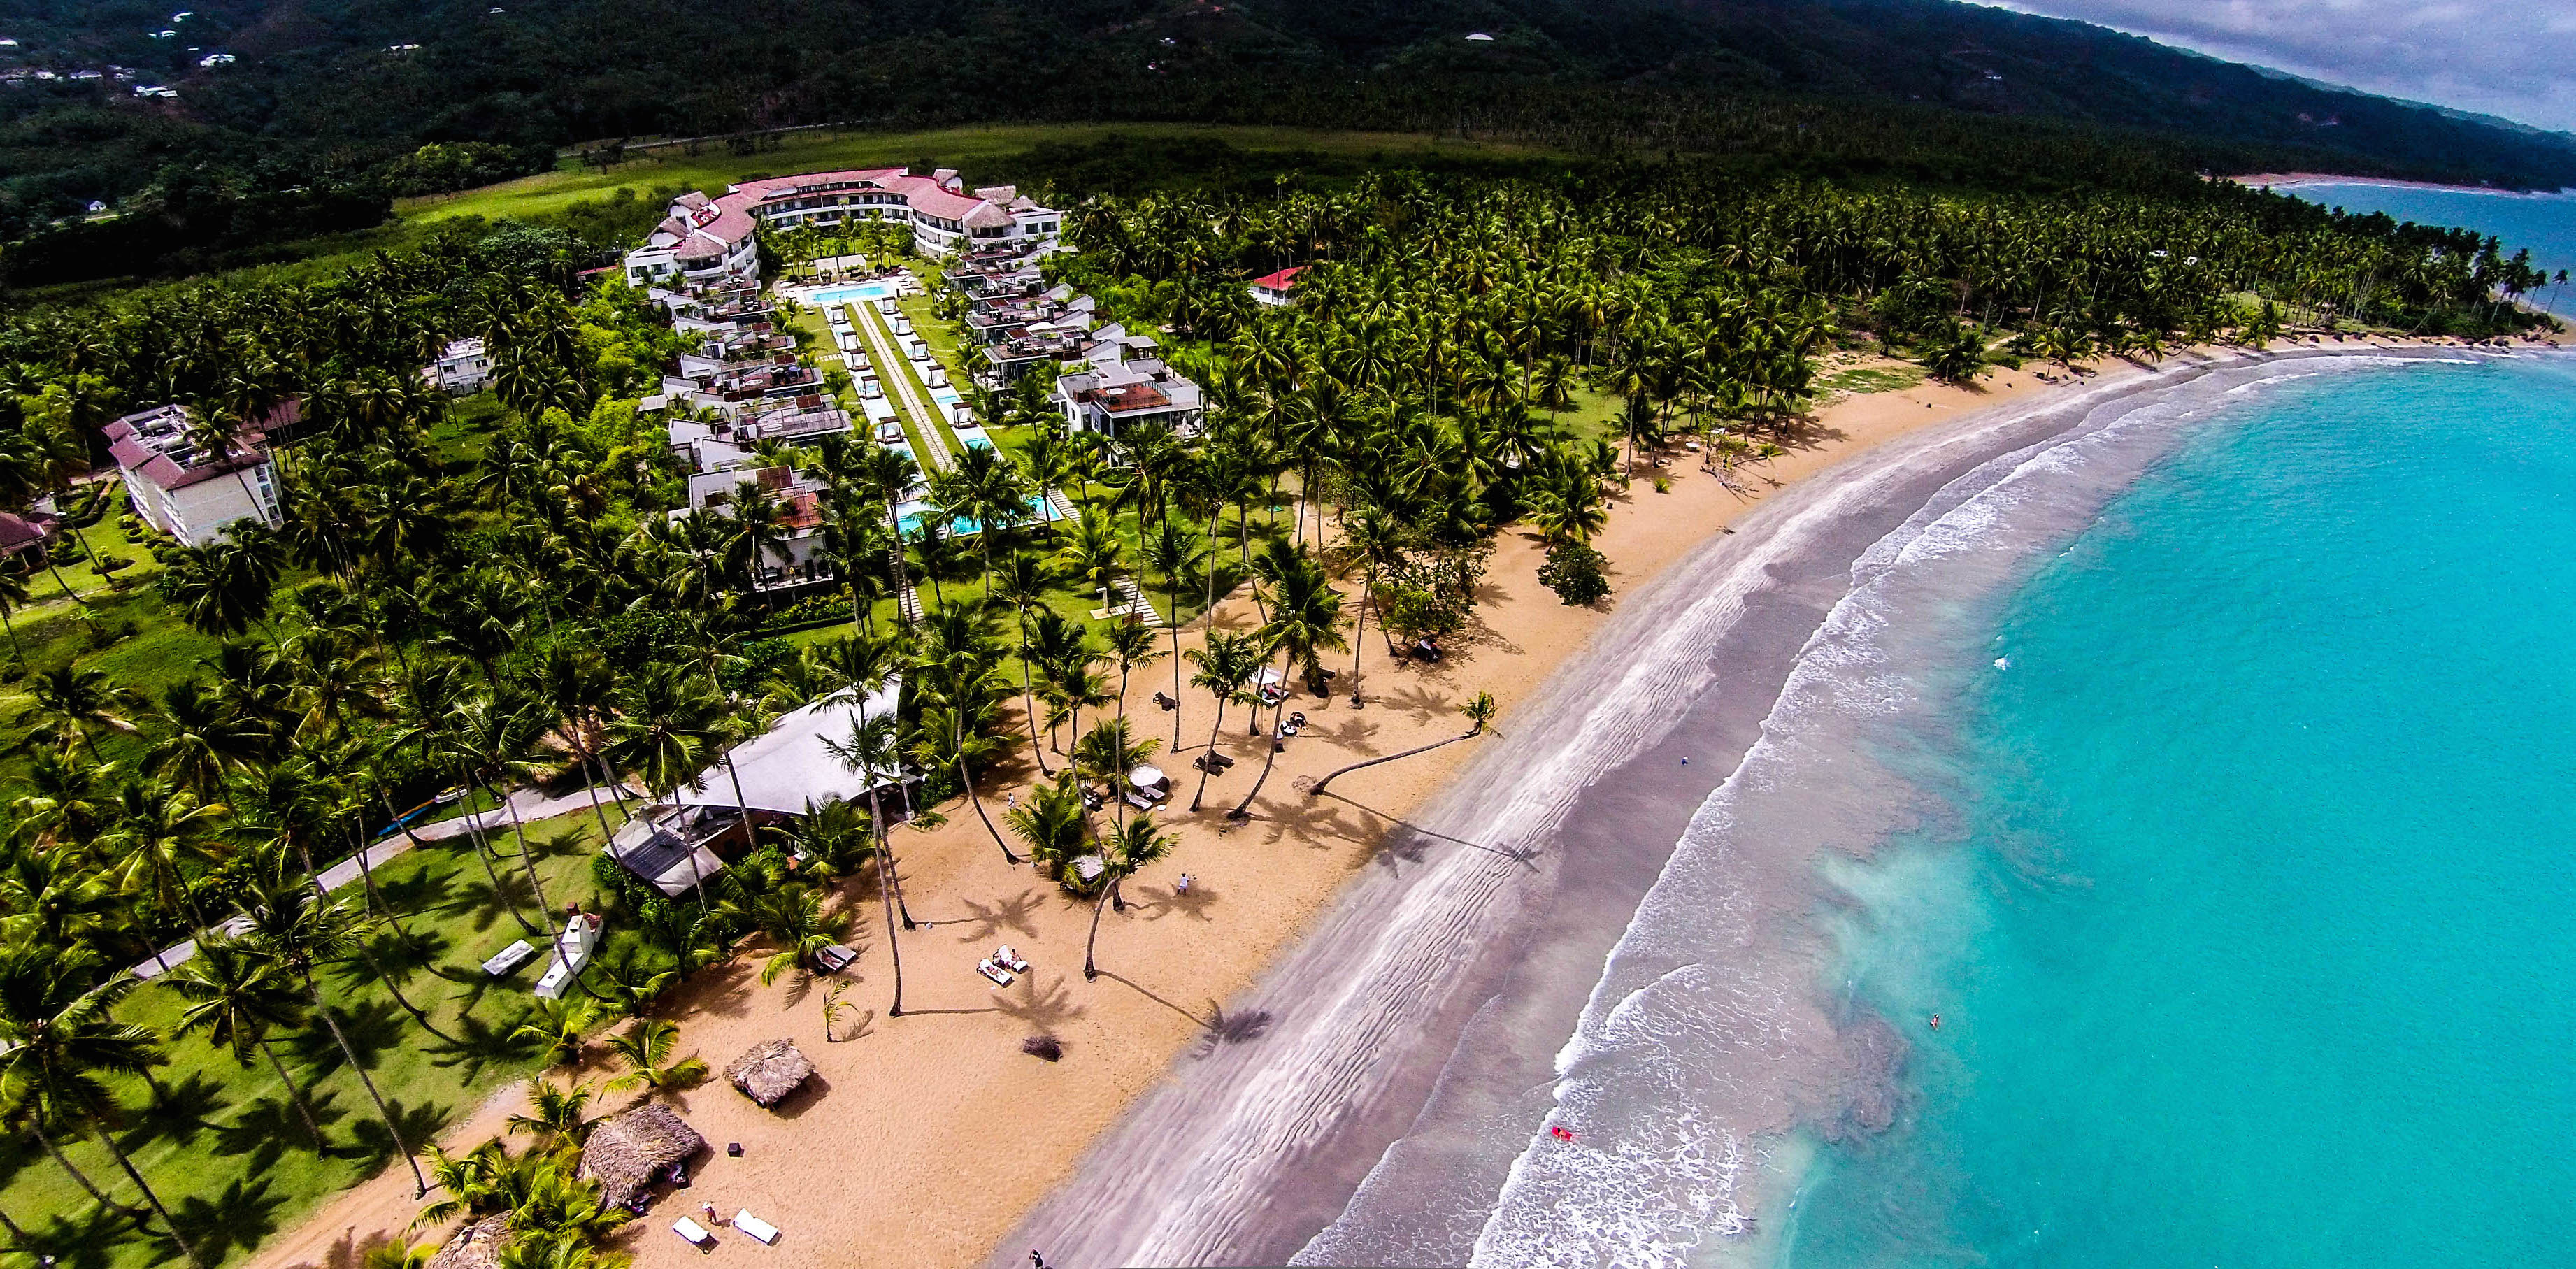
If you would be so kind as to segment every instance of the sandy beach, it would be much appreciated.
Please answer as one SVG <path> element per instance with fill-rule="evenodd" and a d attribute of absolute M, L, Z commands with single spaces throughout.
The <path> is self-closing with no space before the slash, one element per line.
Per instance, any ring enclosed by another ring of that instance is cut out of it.
<path fill-rule="evenodd" d="M 1292 977 L 1283 958 L 1359 952 L 1330 922 L 1363 919 L 1369 886 L 1397 904 L 1424 869 L 1487 845 L 1406 828 L 1455 816 L 1462 800 L 1496 810 L 1547 780 L 1486 751 L 1549 741 L 1594 676 L 1653 662 L 1652 630 L 1599 639 L 1652 580 L 1821 473 L 1978 412 L 2148 380 L 2151 374 L 2111 361 L 2106 373 L 2051 387 L 2029 371 L 2000 371 L 1974 392 L 1935 384 L 1829 402 L 1780 458 L 1737 470 L 1733 489 L 1677 452 L 1662 494 L 1641 474 L 1594 542 L 1612 561 L 1617 595 L 1600 609 L 1566 608 L 1534 580 L 1541 546 L 1517 531 L 1499 538 L 1474 626 L 1437 666 L 1392 662 L 1374 628 L 1360 642 L 1360 708 L 1350 706 L 1347 661 L 1334 698 L 1294 697 L 1312 725 L 1282 752 L 1246 823 L 1221 818 L 1258 776 L 1262 752 L 1231 709 L 1219 744 L 1239 765 L 1210 783 L 1202 812 L 1169 817 L 1182 845 L 1127 888 L 1132 910 L 1103 919 L 1097 983 L 1080 976 L 1091 909 L 1001 856 L 972 810 L 951 805 L 944 827 L 896 834 L 910 906 L 924 928 L 901 935 L 907 1013 L 884 1017 L 890 976 L 873 888 L 852 884 L 840 898 L 859 920 L 852 1018 L 827 1037 L 819 985 L 756 982 L 757 948 L 673 991 L 659 1012 L 682 1023 L 682 1047 L 718 1067 L 763 1040 L 792 1036 L 821 1070 L 812 1087 L 773 1113 L 717 1080 L 676 1098 L 681 1114 L 716 1147 L 683 1197 L 663 1200 L 619 1240 L 647 1269 L 701 1262 L 666 1226 L 704 1202 L 726 1215 L 746 1208 L 785 1232 L 773 1249 L 719 1229 L 716 1259 L 795 1265 L 951 1265 L 1024 1262 L 1030 1237 L 1048 1238 L 1049 1263 L 1107 1264 L 1081 1230 L 1119 1226 L 1112 1212 L 1153 1185 L 1140 1175 L 1039 1207 L 1086 1158 L 1115 1157 L 1116 1129 L 1151 1089 L 1159 1114 L 1191 1076 L 1250 1058 L 1297 1021 L 1265 1010 L 1255 984 Z M 1334 1216 L 1378 1155 L 1353 1143 L 1392 1138 L 1431 1095 L 1438 1064 L 1381 1073 L 1330 1131 L 1357 1134 L 1329 1153 L 1312 1130 L 1282 1124 L 1304 1157 L 1342 1161 L 1281 1192 L 1268 1227 L 1191 1230 L 1191 1246 L 1258 1247 L 1276 1264 Z M 419 1206 L 399 1169 L 351 1190 L 246 1263 L 266 1267 L 347 1265 L 358 1246 L 404 1229 Z M 1732 543 L 1806 534 L 1826 559 L 1904 498 L 1836 494 L 1773 515 Z M 1379 1006 L 1427 1035 L 1454 1036 L 1471 1021 L 1458 1010 L 1507 971 L 1506 954 L 1457 936 L 1458 983 L 1438 997 Z M 1650 852 L 1565 880 L 1566 918 L 1548 937 L 1579 949 L 1596 920 L 1653 879 Z M 1303 788 L 1330 769 L 1459 733 L 1456 704 L 1482 690 L 1502 704 L 1495 734 L 1345 777 L 1322 799 Z M 1181 690 L 1180 751 L 1164 758 L 1186 807 L 1212 717 L 1203 692 Z M 1715 752 L 1696 772 L 1650 791 L 1648 818 L 1683 819 L 1734 761 Z M 1172 688 L 1169 662 L 1138 671 L 1128 697 L 1142 732 L 1173 743 L 1173 723 L 1149 699 Z M 1962 441 L 1956 452 L 1885 470 L 1881 484 L 1907 494 L 1982 451 Z M 1007 941 L 1034 964 L 1017 985 L 998 989 L 973 973 L 974 962 Z M 445 1138 L 456 1149 L 492 1136 L 520 1099 L 514 1086 Z M 1211 614 L 1217 628 L 1249 628 L 1251 603 L 1237 596 Z M 1041 1032 L 1062 1040 L 1060 1063 L 1023 1055 L 1019 1042 Z M 1026 768 L 985 783 L 998 821 L 1003 793 L 1035 776 Z M 1745 701 L 1768 701 L 1759 657 L 1744 661 Z M 1708 685 L 1667 691 L 1676 710 Z M 1747 651 L 1786 636 L 1748 633 Z M 1629 835 L 1670 843 L 1653 823 Z M 1628 757 L 1603 751 L 1592 775 Z"/>

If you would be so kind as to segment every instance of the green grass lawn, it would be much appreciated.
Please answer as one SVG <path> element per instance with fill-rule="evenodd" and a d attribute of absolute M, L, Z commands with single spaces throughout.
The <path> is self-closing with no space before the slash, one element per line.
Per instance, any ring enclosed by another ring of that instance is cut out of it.
<path fill-rule="evenodd" d="M 171 1038 L 150 1084 L 132 1078 L 111 1081 L 127 1113 L 117 1138 L 208 1259 L 237 1260 L 265 1237 L 298 1224 L 342 1188 L 398 1162 L 358 1079 L 317 1024 L 278 1035 L 275 1044 L 323 1120 L 325 1147 L 317 1152 L 264 1060 L 246 1069 L 199 1037 Z M 535 1069 L 533 1050 L 508 1035 L 531 1010 L 542 956 L 498 982 L 484 977 L 479 964 L 525 933 L 505 908 L 504 894 L 534 917 L 538 910 L 520 871 L 505 871 L 499 893 L 463 841 L 427 844 L 378 869 L 379 883 L 418 943 L 410 952 L 387 932 L 376 939 L 377 954 L 450 1040 L 424 1033 L 362 967 L 327 971 L 324 984 L 335 1012 L 410 1143 L 417 1147 L 507 1084 Z M 124 1269 L 175 1263 L 176 1252 L 126 1235 L 111 1242 L 86 1195 L 24 1136 L 13 1135 L 0 1150 L 0 1205 L 66 1265 Z M 586 813 L 541 823 L 530 830 L 548 901 L 600 904 L 590 875 L 597 828 Z M 119 1006 L 118 1017 L 169 1036 L 185 1003 L 174 990 L 148 982 Z M 96 1141 L 66 1143 L 68 1158 L 113 1198 L 131 1205 L 140 1197 Z M 602 960 L 614 964 L 637 940 L 612 929 Z M 506 827 L 495 839 L 496 849 L 513 851 Z"/>
<path fill-rule="evenodd" d="M 897 133 L 820 131 L 787 135 L 775 149 L 739 156 L 713 145 L 693 156 L 678 148 L 648 152 L 607 172 L 572 166 L 454 195 L 400 200 L 395 212 L 407 224 L 424 224 L 461 216 L 524 217 L 557 210 L 586 199 L 609 197 L 622 186 L 642 196 L 674 185 L 721 194 L 723 186 L 757 176 L 905 165 L 926 157 L 963 171 L 971 184 L 998 183 L 1021 178 L 1012 161 L 1041 143 L 1084 144 L 1114 135 L 1141 139 L 1207 139 L 1254 151 L 1311 151 L 1343 157 L 1426 155 L 1499 157 L 1546 156 L 1555 153 L 1538 147 L 1403 134 L 1177 124 L 1068 124 L 979 126 Z"/>
<path fill-rule="evenodd" d="M 1927 375 L 1920 367 L 1855 367 L 1820 376 L 1817 383 L 1820 395 L 1827 393 L 1862 395 L 1906 390 L 1922 382 Z"/>

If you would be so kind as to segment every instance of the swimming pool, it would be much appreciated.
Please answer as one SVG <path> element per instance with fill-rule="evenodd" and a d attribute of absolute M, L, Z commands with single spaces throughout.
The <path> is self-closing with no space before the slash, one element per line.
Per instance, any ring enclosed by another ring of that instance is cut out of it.
<path fill-rule="evenodd" d="M 893 294 L 892 282 L 879 281 L 807 292 L 804 302 L 818 306 L 833 306 L 862 300 L 871 301 L 885 298 Z"/>
<path fill-rule="evenodd" d="M 905 534 L 909 535 L 918 531 L 920 525 L 935 512 L 924 502 L 908 501 L 898 506 L 899 521 Z M 968 536 L 980 532 L 982 527 L 974 518 L 959 516 L 950 521 L 951 536 Z M 1033 497 L 1029 501 L 1030 521 L 1047 521 L 1060 518 L 1041 498 Z"/>

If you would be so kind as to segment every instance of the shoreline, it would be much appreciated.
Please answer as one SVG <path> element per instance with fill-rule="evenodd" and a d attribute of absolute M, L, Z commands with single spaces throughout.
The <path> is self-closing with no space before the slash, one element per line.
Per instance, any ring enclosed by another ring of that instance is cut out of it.
<path fill-rule="evenodd" d="M 659 1012 L 682 1023 L 680 1047 L 720 1067 L 754 1042 L 792 1036 L 820 1069 L 819 1088 L 773 1115 L 715 1082 L 675 1097 L 675 1106 L 711 1143 L 743 1142 L 745 1156 L 706 1158 L 687 1201 L 749 1207 L 789 1233 L 767 1256 L 795 1264 L 1017 1264 L 1030 1244 L 1011 1234 L 1191 1073 L 1260 1052 L 1296 1020 L 1262 1016 L 1257 1000 L 1363 887 L 1379 878 L 1406 879 L 1447 843 L 1389 832 L 1469 795 L 1461 772 L 1521 734 L 1544 732 L 1551 675 L 1591 655 L 1618 614 L 1654 595 L 1677 563 L 1727 534 L 1824 470 L 1972 412 L 2033 398 L 2065 399 L 2132 371 L 2045 385 L 2030 370 L 1999 372 L 1978 392 L 1933 385 L 1830 402 L 1795 447 L 1766 464 L 1738 469 L 1741 495 L 1676 454 L 1670 495 L 1637 480 L 1595 542 L 1610 558 L 1618 591 L 1613 612 L 1565 608 L 1535 582 L 1536 542 L 1514 531 L 1498 540 L 1477 619 L 1445 663 L 1426 667 L 1389 661 L 1373 629 L 1360 641 L 1365 709 L 1299 695 L 1313 739 L 1282 752 L 1248 823 L 1229 831 L 1219 816 L 1246 791 L 1261 762 L 1232 709 L 1220 744 L 1242 765 L 1211 783 L 1206 811 L 1168 820 L 1183 840 L 1171 861 L 1130 884 L 1131 913 L 1108 918 L 1100 932 L 1101 980 L 1086 984 L 1077 973 L 1091 909 L 1001 860 L 972 811 L 956 807 L 942 828 L 897 834 L 907 893 L 926 928 L 902 936 L 906 1017 L 881 1017 L 887 983 L 872 889 L 842 888 L 839 905 L 859 918 L 853 1001 L 865 1015 L 834 1039 L 822 1034 L 819 987 L 758 987 L 747 954 L 683 983 Z M 277 1268 L 334 1264 L 374 1236 L 404 1228 L 418 1209 L 407 1181 L 386 1173 L 341 1194 L 244 1263 Z M 1497 738 L 1458 744 L 1338 782 L 1327 799 L 1307 800 L 1297 784 L 1335 766 L 1457 734 L 1454 704 L 1482 689 L 1504 702 Z M 643 1267 L 695 1264 L 699 1256 L 663 1233 L 672 1199 L 616 1240 Z M 1038 971 L 1011 989 L 991 989 L 971 968 L 997 942 L 1015 943 Z M 512 1084 L 443 1138 L 455 1150 L 494 1134 L 525 1093 Z M 1172 739 L 1146 698 L 1170 687 L 1168 663 L 1138 670 L 1130 691 L 1142 733 Z M 1203 692 L 1183 690 L 1181 750 L 1199 749 L 1211 723 Z M 1018 1041 L 1036 1031 L 1061 1036 L 1067 1056 L 1052 1065 L 1019 1054 Z M 1379 1112 L 1424 1095 L 1434 1074 L 1415 1065 Z M 1340 1208 L 1327 1186 L 1304 1195 L 1309 1232 Z M 1235 598 L 1211 614 L 1217 629 L 1247 628 L 1250 604 Z M 1373 1153 L 1334 1173 L 1345 1197 L 1376 1159 Z M 1713 785 L 1732 764 L 1713 760 L 1697 770 Z M 1187 896 L 1169 884 L 1183 870 L 1198 880 Z M 996 781 L 1022 784 L 1036 772 L 1022 767 Z M 1187 772 L 1187 756 L 1173 752 L 1165 767 Z"/>
<path fill-rule="evenodd" d="M 1067 1264 L 1464 1264 L 1514 1162 L 1552 1110 L 1562 1048 L 1593 999 L 1605 960 L 1706 799 L 1759 737 L 1783 682 L 1850 581 L 1852 562 L 1968 470 L 2076 428 L 2094 411 L 2223 369 L 2376 349 L 2305 351 L 2180 358 L 2153 371 L 2125 369 L 2066 390 L 1980 411 L 1947 427 L 1908 429 L 1743 517 L 1744 533 L 1711 541 L 1627 601 L 1633 608 L 1558 672 L 1549 698 L 1520 711 L 1524 732 L 1550 732 L 1546 742 L 1500 744 L 1480 755 L 1404 837 L 1427 861 L 1406 873 L 1361 879 L 1243 1002 L 1273 1027 L 1260 1045 L 1186 1061 L 1087 1155 L 1077 1175 L 984 1262 L 1005 1269 L 1032 1245 Z M 1753 1045 L 1854 1043 L 1819 1015 L 1796 1041 L 1765 1032 Z M 1794 1097 L 1775 1107 L 1770 1127 L 1785 1133 L 1813 1108 Z M 1860 1027 L 1857 1047 L 1884 1055 L 1902 1050 Z"/>
<path fill-rule="evenodd" d="M 2321 185 L 2339 185 L 2421 190 L 2521 198 L 2545 198 L 2565 196 L 2571 189 L 2519 191 L 2485 186 L 2456 185 L 2378 177 L 2347 176 L 2328 173 L 2292 172 L 2234 175 L 2215 178 L 2254 188 L 2270 188 L 2277 191 L 2293 191 L 2302 187 Z"/>

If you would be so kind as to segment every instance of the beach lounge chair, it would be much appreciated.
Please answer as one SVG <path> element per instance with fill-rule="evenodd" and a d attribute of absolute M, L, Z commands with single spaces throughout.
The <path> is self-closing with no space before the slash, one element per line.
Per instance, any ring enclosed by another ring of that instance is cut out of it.
<path fill-rule="evenodd" d="M 733 1227 L 766 1245 L 775 1245 L 781 1232 L 774 1226 L 760 1219 L 745 1209 L 740 1211 L 731 1219 Z"/>
<path fill-rule="evenodd" d="M 978 963 L 976 971 L 997 985 L 1006 987 L 1012 984 L 1014 980 L 1012 974 L 988 958 Z"/>
<path fill-rule="evenodd" d="M 1150 811 L 1155 808 L 1156 802 L 1150 797 L 1137 790 L 1130 789 L 1123 794 L 1123 800 L 1141 810 Z"/>
<path fill-rule="evenodd" d="M 1006 944 L 998 947 L 991 960 L 995 963 L 1017 974 L 1026 974 L 1029 969 L 1029 963 L 1017 953 L 1014 947 Z"/>
<path fill-rule="evenodd" d="M 711 1252 L 714 1242 L 713 1234 L 690 1217 L 683 1217 L 676 1219 L 671 1227 L 674 1233 L 703 1252 Z"/>

